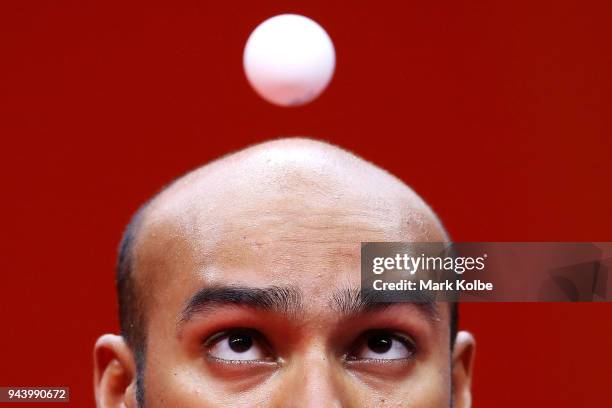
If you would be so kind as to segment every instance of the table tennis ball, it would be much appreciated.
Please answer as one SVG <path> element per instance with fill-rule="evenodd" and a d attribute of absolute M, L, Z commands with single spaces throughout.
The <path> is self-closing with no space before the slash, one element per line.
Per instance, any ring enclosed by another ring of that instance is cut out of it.
<path fill-rule="evenodd" d="M 244 69 L 249 83 L 261 97 L 271 103 L 282 106 L 294 106 L 306 104 L 320 95 L 329 83 L 333 75 L 335 66 L 335 51 L 331 39 L 322 27 L 314 21 L 304 16 L 293 14 L 282 14 L 270 18 L 261 23 L 252 33 L 247 41 L 243 56 Z"/>

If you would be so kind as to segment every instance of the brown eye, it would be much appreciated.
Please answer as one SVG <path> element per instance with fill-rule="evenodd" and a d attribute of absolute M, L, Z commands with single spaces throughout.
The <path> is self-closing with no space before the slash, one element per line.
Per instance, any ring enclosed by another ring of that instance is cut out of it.
<path fill-rule="evenodd" d="M 253 345 L 253 339 L 250 334 L 242 333 L 237 334 L 233 334 L 228 337 L 229 348 L 236 353 L 244 353 L 248 351 Z"/>
<path fill-rule="evenodd" d="M 216 334 L 203 343 L 209 356 L 219 360 L 232 361 L 270 361 L 271 357 L 269 350 L 260 334 L 253 330 L 247 329 L 235 329 Z"/>
<path fill-rule="evenodd" d="M 412 358 L 416 352 L 416 347 L 411 338 L 405 335 L 394 333 L 390 331 L 372 331 L 365 334 L 357 342 L 353 352 L 348 355 L 346 359 L 353 360 L 399 360 Z"/>
<path fill-rule="evenodd" d="M 379 334 L 371 337 L 367 340 L 367 345 L 369 349 L 373 352 L 378 354 L 382 354 L 388 352 L 392 348 L 393 344 L 393 340 L 390 335 L 386 334 Z"/>

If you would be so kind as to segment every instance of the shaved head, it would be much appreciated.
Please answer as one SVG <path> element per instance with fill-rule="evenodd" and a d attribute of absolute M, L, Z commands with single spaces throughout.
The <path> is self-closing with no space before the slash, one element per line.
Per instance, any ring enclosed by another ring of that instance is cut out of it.
<path fill-rule="evenodd" d="M 288 138 L 261 143 L 226 156 L 196 169 L 177 179 L 144 205 L 134 217 L 124 236 L 119 258 L 118 281 L 135 294 L 119 288 L 119 296 L 146 310 L 151 300 L 146 298 L 151 286 L 168 278 L 164 273 L 169 254 L 178 259 L 186 256 L 185 246 L 195 246 L 208 256 L 195 261 L 212 262 L 214 258 L 223 258 L 224 262 L 249 262 L 250 257 L 257 256 L 271 242 L 285 241 L 290 245 L 297 241 L 307 246 L 323 246 L 331 242 L 343 245 L 347 257 L 354 257 L 356 244 L 368 241 L 442 242 L 449 240 L 446 232 L 430 207 L 407 185 L 386 171 L 339 147 L 323 142 L 301 138 Z M 122 316 L 122 329 L 127 338 L 137 341 L 140 336 L 131 334 L 132 328 L 146 316 L 141 313 L 138 319 Z M 243 255 L 240 259 L 232 259 L 237 246 Z M 129 314 L 130 306 L 126 305 L 119 309 Z M 283 276 L 275 276 L 275 280 L 283 280 Z"/>
<path fill-rule="evenodd" d="M 148 334 L 154 331 L 166 337 L 173 336 L 186 315 L 198 315 L 202 303 L 210 302 L 211 296 L 221 299 L 251 299 L 255 306 L 280 293 L 295 296 L 279 301 L 303 305 L 300 313 L 307 315 L 309 306 L 299 297 L 306 293 L 310 297 L 327 296 L 327 288 L 336 287 L 335 293 L 349 293 L 357 282 L 354 271 L 359 269 L 361 242 L 383 241 L 440 242 L 449 240 L 444 228 L 430 207 L 409 187 L 393 175 L 345 150 L 327 143 L 301 138 L 292 138 L 265 142 L 223 157 L 196 169 L 177 179 L 146 203 L 134 216 L 124 234 L 118 259 L 117 280 L 122 335 L 135 354 L 139 373 L 144 370 Z M 143 387 L 140 383 L 138 401 L 144 404 Z M 266 288 L 258 288 L 265 277 Z M 193 293 L 190 302 L 185 297 L 187 293 Z M 229 275 L 232 284 L 226 289 Z M 199 303 L 197 293 L 205 299 Z M 163 325 L 168 321 L 174 321 L 174 325 Z M 452 322 L 457 320 L 446 312 Z M 206 286 L 198 293 L 199 285 Z"/>

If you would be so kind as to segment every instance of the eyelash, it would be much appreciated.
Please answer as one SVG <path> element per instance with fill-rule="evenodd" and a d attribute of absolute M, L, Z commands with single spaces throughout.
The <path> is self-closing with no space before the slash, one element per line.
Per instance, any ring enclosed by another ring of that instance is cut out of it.
<path fill-rule="evenodd" d="M 361 334 L 351 347 L 352 350 L 357 349 L 358 345 L 368 341 L 366 339 L 379 335 L 387 335 L 394 340 L 398 341 L 410 351 L 410 356 L 402 359 L 379 359 L 369 358 L 363 359 L 351 357 L 349 352 L 345 357 L 345 360 L 350 362 L 355 361 L 364 361 L 383 362 L 387 363 L 391 361 L 406 360 L 411 360 L 415 358 L 418 350 L 415 342 L 411 336 L 389 329 L 372 329 L 374 330 L 369 330 Z"/>
<path fill-rule="evenodd" d="M 411 336 L 389 329 L 373 329 L 366 331 L 359 335 L 357 339 L 351 344 L 350 349 L 353 351 L 344 354 L 345 361 L 365 361 L 384 362 L 414 359 L 418 351 L 416 343 Z M 350 354 L 356 350 L 360 344 L 364 344 L 367 340 L 376 335 L 387 335 L 394 340 L 399 341 L 406 349 L 410 351 L 410 356 L 404 359 L 390 360 L 389 359 L 357 358 Z M 208 350 L 224 339 L 233 334 L 245 333 L 253 337 L 256 342 L 268 351 L 272 349 L 271 345 L 266 339 L 258 330 L 250 328 L 234 328 L 218 332 L 203 340 L 202 344 L 204 349 Z M 260 361 L 223 360 L 212 356 L 210 358 L 223 361 L 240 363 L 241 364 L 262 362 Z"/>
<path fill-rule="evenodd" d="M 265 338 L 258 330 L 250 328 L 243 327 L 239 327 L 217 332 L 210 336 L 203 341 L 202 344 L 205 348 L 209 348 L 213 346 L 225 338 L 233 334 L 247 334 L 251 336 L 256 339 L 258 343 L 262 345 L 267 349 L 271 349 L 269 342 Z"/>

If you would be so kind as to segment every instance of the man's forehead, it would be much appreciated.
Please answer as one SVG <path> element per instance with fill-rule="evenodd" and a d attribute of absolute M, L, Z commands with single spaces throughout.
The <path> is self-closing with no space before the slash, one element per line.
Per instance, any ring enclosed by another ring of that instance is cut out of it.
<path fill-rule="evenodd" d="M 207 212 L 186 214 L 176 219 L 169 217 L 148 225 L 141 230 L 136 250 L 139 260 L 146 258 L 158 259 L 157 264 L 177 261 L 183 264 L 190 259 L 192 263 L 232 267 L 245 267 L 257 261 L 266 261 L 272 264 L 298 262 L 304 259 L 324 264 L 338 262 L 344 258 L 359 259 L 360 243 L 366 241 L 428 241 L 431 237 L 427 219 L 416 214 L 412 219 L 413 229 L 409 228 L 391 211 L 386 212 L 365 208 L 335 208 L 331 207 L 305 208 L 291 207 L 286 201 L 281 204 L 259 200 L 256 204 L 239 202 L 226 211 L 211 214 Z M 158 260 L 164 258 L 164 262 Z"/>
<path fill-rule="evenodd" d="M 159 195 L 146 209 L 135 242 L 135 275 L 154 274 L 144 279 L 164 281 L 207 269 L 221 271 L 256 270 L 273 275 L 301 269 L 301 274 L 318 273 L 329 267 L 357 266 L 361 241 L 432 241 L 444 239 L 444 233 L 432 212 L 414 192 L 380 169 L 349 154 L 308 142 L 304 145 L 287 147 L 281 143 L 247 153 L 241 152 L 184 176 Z"/>
<path fill-rule="evenodd" d="M 293 275 L 305 276 L 326 271 L 337 273 L 341 270 L 350 269 L 357 275 L 359 271 L 360 241 L 368 241 L 398 240 L 400 235 L 398 227 L 391 228 L 390 221 L 381 214 L 354 214 L 349 212 L 313 213 L 292 211 L 264 212 L 238 211 L 234 209 L 232 216 L 226 219 L 219 217 L 207 222 L 198 217 L 191 222 L 184 220 L 161 223 L 142 230 L 141 243 L 138 247 L 135 270 L 158 275 L 162 281 L 170 277 L 198 275 L 208 271 L 207 275 L 227 279 L 247 274 L 256 278 L 266 277 L 271 280 L 277 278 L 289 279 Z"/>

